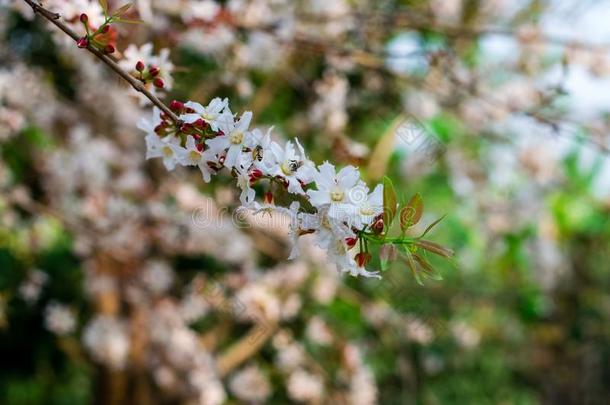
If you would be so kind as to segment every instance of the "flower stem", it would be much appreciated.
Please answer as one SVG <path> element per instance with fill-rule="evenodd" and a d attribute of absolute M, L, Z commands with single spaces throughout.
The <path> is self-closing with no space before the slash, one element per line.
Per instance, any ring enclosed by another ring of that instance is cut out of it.
<path fill-rule="evenodd" d="M 156 106 L 164 112 L 174 122 L 179 123 L 180 119 L 158 98 L 144 87 L 143 84 L 126 72 L 116 63 L 114 59 L 95 48 L 92 44 L 88 44 L 86 49 L 92 53 L 126 81 L 137 91 L 141 93 L 151 101 Z M 78 34 L 60 20 L 60 15 L 50 11 L 32 0 L 24 0 L 33 10 L 37 14 L 51 22 L 74 40 L 78 41 L 80 38 Z"/>

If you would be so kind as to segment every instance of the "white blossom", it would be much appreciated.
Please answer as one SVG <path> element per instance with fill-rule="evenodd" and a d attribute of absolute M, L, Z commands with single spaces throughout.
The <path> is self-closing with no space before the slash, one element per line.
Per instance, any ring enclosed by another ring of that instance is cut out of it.
<path fill-rule="evenodd" d="M 199 119 L 203 119 L 210 127 L 214 131 L 218 131 L 218 128 L 221 118 L 224 119 L 221 113 L 228 107 L 228 99 L 213 98 L 210 103 L 205 107 L 198 103 L 190 101 L 185 103 L 185 107 L 194 110 L 195 112 L 181 115 L 180 119 L 187 123 L 193 123 Z"/>

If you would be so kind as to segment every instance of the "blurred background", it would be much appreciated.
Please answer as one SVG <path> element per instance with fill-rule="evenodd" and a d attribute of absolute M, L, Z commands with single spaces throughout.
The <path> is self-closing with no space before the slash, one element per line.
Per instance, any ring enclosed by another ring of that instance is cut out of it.
<path fill-rule="evenodd" d="M 418 285 L 405 265 L 397 264 L 380 281 L 339 275 L 305 236 L 300 260 L 289 262 L 285 220 L 234 215 L 240 201 L 232 178 L 224 174 L 206 185 L 195 170 L 166 171 L 160 161 L 146 161 L 144 138 L 135 125 L 151 108 L 105 67 L 18 0 L 1 0 L 0 7 L 0 403 L 5 404 L 485 404 L 606 404 L 610 395 L 610 45 L 610 1 L 480 0 L 202 0 L 136 0 L 131 13 L 145 23 L 113 26 L 116 55 L 129 71 L 137 59 L 160 66 L 166 83 L 163 100 L 194 100 L 206 105 L 212 97 L 230 97 L 232 111 L 253 110 L 255 126 L 273 129 L 277 139 L 299 138 L 314 161 L 357 165 L 371 186 L 388 174 L 402 194 L 422 193 L 426 207 L 422 228 L 447 213 L 431 237 L 456 251 L 455 264 L 437 263 L 444 280 Z M 94 25 L 102 13 L 96 0 L 47 0 L 42 3 L 82 34 L 78 16 L 85 11 Z M 110 9 L 123 5 L 110 0 Z"/>

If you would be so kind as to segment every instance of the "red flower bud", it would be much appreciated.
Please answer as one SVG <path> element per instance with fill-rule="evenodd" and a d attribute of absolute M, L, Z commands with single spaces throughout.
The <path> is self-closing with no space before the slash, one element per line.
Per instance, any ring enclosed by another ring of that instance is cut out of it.
<path fill-rule="evenodd" d="M 149 70 L 150 75 L 153 77 L 159 76 L 160 70 L 158 67 L 154 66 L 152 66 Z"/>
<path fill-rule="evenodd" d="M 138 61 L 135 66 L 136 71 L 141 72 L 144 70 L 145 66 L 143 62 L 142 61 Z"/>
<path fill-rule="evenodd" d="M 77 46 L 80 48 L 85 48 L 88 46 L 89 42 L 87 38 L 85 37 L 78 39 L 77 42 Z"/>
<path fill-rule="evenodd" d="M 269 191 L 265 193 L 264 198 L 264 202 L 268 204 L 272 204 L 274 200 L 272 192 Z"/>
<path fill-rule="evenodd" d="M 108 54 L 111 54 L 115 52 L 115 49 L 113 45 L 109 44 L 104 48 L 104 52 Z"/>
<path fill-rule="evenodd" d="M 369 263 L 372 258 L 372 257 L 369 253 L 365 252 L 360 252 L 355 256 L 355 260 L 357 264 L 359 267 L 363 267 L 367 264 Z"/>
<path fill-rule="evenodd" d="M 194 113 L 195 111 L 194 109 L 190 108 L 186 108 L 186 113 Z"/>
<path fill-rule="evenodd" d="M 199 152 L 202 152 L 204 147 L 205 146 L 201 143 L 197 144 L 196 143 L 196 147 Z"/>
<path fill-rule="evenodd" d="M 155 78 L 153 82 L 153 85 L 158 88 L 163 88 L 164 86 L 164 82 L 163 80 L 159 78 Z"/>
<path fill-rule="evenodd" d="M 199 128 L 200 129 L 204 129 L 206 127 L 207 123 L 201 118 L 199 118 L 193 123 L 195 127 Z"/>
<path fill-rule="evenodd" d="M 250 177 L 250 181 L 253 182 L 259 179 L 263 176 L 263 174 L 261 170 L 255 168 L 255 169 L 252 170 L 249 175 Z"/>
<path fill-rule="evenodd" d="M 82 13 L 79 18 L 82 23 L 85 24 L 88 22 L 88 16 L 84 13 Z"/>
<path fill-rule="evenodd" d="M 106 34 L 110 30 L 110 26 L 111 25 L 108 24 L 104 25 L 101 31 L 102 34 Z"/>
<path fill-rule="evenodd" d="M 357 238 L 349 237 L 351 238 L 346 238 L 345 241 L 347 245 L 348 249 L 350 249 L 354 247 L 358 241 L 358 238 Z"/>
<path fill-rule="evenodd" d="M 378 218 L 371 226 L 372 231 L 377 234 L 381 234 L 383 232 L 384 228 L 384 223 L 383 218 Z"/>
<path fill-rule="evenodd" d="M 170 109 L 172 109 L 174 111 L 178 111 L 183 109 L 184 107 L 184 103 L 181 102 L 176 100 L 173 100 L 170 104 Z"/>

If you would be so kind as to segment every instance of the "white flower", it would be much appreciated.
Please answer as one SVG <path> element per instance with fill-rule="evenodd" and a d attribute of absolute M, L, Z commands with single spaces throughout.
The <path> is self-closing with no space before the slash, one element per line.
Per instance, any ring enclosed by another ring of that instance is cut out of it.
<path fill-rule="evenodd" d="M 170 135 L 162 139 L 155 133 L 153 132 L 146 135 L 145 139 L 147 147 L 146 159 L 157 158 L 162 158 L 164 166 L 170 171 L 174 169 L 178 160 L 178 154 L 184 149 L 179 144 L 179 138 Z"/>
<path fill-rule="evenodd" d="M 335 207 L 340 207 L 344 204 L 351 204 L 359 198 L 354 198 L 354 194 L 359 194 L 359 190 L 353 190 L 357 187 L 364 187 L 360 183 L 360 178 L 358 170 L 352 166 L 348 166 L 342 169 L 336 174 L 335 167 L 331 164 L 326 162 L 318 167 L 318 171 L 313 172 L 313 178 L 317 186 L 317 190 L 309 190 L 307 193 L 313 206 L 320 208 L 327 205 L 335 205 Z M 331 212 L 331 215 L 338 217 L 339 213 Z"/>
<path fill-rule="evenodd" d="M 288 393 L 291 398 L 296 401 L 317 403 L 321 399 L 324 393 L 324 384 L 322 378 L 316 375 L 309 373 L 301 368 L 292 373 L 288 380 Z"/>
<path fill-rule="evenodd" d="M 174 69 L 174 67 L 169 58 L 169 49 L 162 49 L 158 55 L 153 54 L 153 43 L 147 43 L 138 48 L 135 44 L 130 44 L 123 53 L 123 58 L 118 62 L 120 67 L 124 70 L 131 72 L 135 72 L 135 67 L 138 62 L 142 62 L 148 68 L 154 66 L 159 69 L 158 78 L 162 79 L 164 83 L 164 89 L 171 90 L 173 86 L 173 79 L 171 75 Z M 150 100 L 140 92 L 132 91 L 132 93 L 138 97 L 141 105 L 145 105 L 150 104 Z M 149 82 L 145 85 L 148 91 L 156 95 L 158 89 Z"/>
<path fill-rule="evenodd" d="M 342 272 L 346 272 L 355 277 L 360 276 L 381 278 L 378 272 L 373 272 L 366 270 L 363 266 L 359 266 L 350 253 L 345 242 L 341 240 L 337 239 L 334 244 L 329 247 L 327 254 L 329 259 L 336 264 L 338 270 Z"/>
<path fill-rule="evenodd" d="M 291 244 L 291 251 L 288 259 L 291 260 L 296 258 L 299 254 L 298 238 L 299 238 L 301 229 L 300 226 L 301 221 L 299 215 L 300 203 L 296 201 L 291 203 L 289 209 L 283 209 L 284 212 L 288 214 L 290 218 L 289 237 Z"/>
<path fill-rule="evenodd" d="M 189 101 L 185 103 L 185 107 L 193 109 L 196 113 L 181 114 L 180 119 L 187 123 L 192 123 L 201 118 L 210 126 L 213 131 L 218 131 L 218 127 L 221 119 L 226 119 L 222 114 L 223 110 L 228 107 L 228 99 L 213 98 L 210 102 L 207 107 L 204 107 L 200 104 L 195 102 Z"/>
<path fill-rule="evenodd" d="M 201 20 L 207 22 L 212 22 L 218 13 L 221 9 L 221 6 L 216 2 L 212 0 L 204 0 L 196 2 L 188 2 L 181 15 L 184 22 L 189 23 L 195 20 Z"/>
<path fill-rule="evenodd" d="M 67 306 L 56 302 L 52 302 L 45 308 L 45 327 L 50 331 L 58 335 L 63 335 L 71 333 L 76 328 L 76 319 L 72 310 Z"/>
<path fill-rule="evenodd" d="M 349 216 L 350 224 L 360 230 L 371 224 L 376 217 L 383 213 L 383 184 L 378 184 L 371 194 L 367 194 L 368 188 L 364 188 L 364 198 L 353 198 L 353 205 L 343 207 L 347 212 L 352 211 L 348 214 Z M 356 195 L 356 190 L 352 190 L 352 195 Z"/>
<path fill-rule="evenodd" d="M 263 403 L 271 394 L 271 386 L 268 379 L 259 367 L 251 365 L 238 372 L 230 379 L 229 386 L 234 395 L 239 399 L 246 402 Z"/>
<path fill-rule="evenodd" d="M 322 249 L 329 249 L 329 247 L 334 246 L 338 241 L 341 242 L 348 238 L 352 238 L 356 236 L 347 225 L 342 222 L 337 220 L 329 215 L 329 206 L 319 208 L 317 213 L 313 214 L 304 213 L 300 215 L 302 221 L 301 225 L 303 229 L 311 230 L 315 230 L 314 234 L 315 238 L 315 244 Z"/>
<path fill-rule="evenodd" d="M 31 304 L 38 300 L 44 286 L 47 282 L 48 278 L 47 274 L 39 270 L 35 269 L 30 272 L 26 280 L 20 285 L 19 290 L 19 295 L 27 302 Z"/>
<path fill-rule="evenodd" d="M 186 143 L 186 147 L 178 149 L 178 160 L 182 165 L 189 166 L 196 166 L 200 169 L 204 182 L 210 182 L 212 171 L 208 165 L 208 159 L 212 155 L 207 151 L 203 152 L 199 150 L 193 137 L 194 136 L 188 135 Z"/>
<path fill-rule="evenodd" d="M 246 111 L 237 122 L 234 121 L 232 113 L 227 109 L 219 119 L 218 128 L 224 134 L 212 139 L 205 141 L 211 150 L 217 153 L 222 151 L 228 148 L 224 163 L 227 168 L 231 169 L 238 166 L 243 148 L 250 143 L 248 128 L 252 117 L 252 112 Z"/>
<path fill-rule="evenodd" d="M 240 201 L 243 206 L 249 207 L 254 201 L 256 195 L 255 191 L 251 188 L 250 175 L 246 170 L 242 170 L 237 177 L 237 185 L 242 191 L 240 195 Z"/>
<path fill-rule="evenodd" d="M 82 338 L 84 345 L 91 354 L 94 359 L 115 369 L 121 369 L 126 363 L 129 352 L 130 343 L 129 336 L 129 331 L 124 321 L 107 315 L 99 315 L 90 321 L 84 330 Z"/>
<path fill-rule="evenodd" d="M 137 125 L 137 128 L 147 133 L 148 134 L 155 133 L 155 128 L 162 123 L 161 111 L 156 105 L 153 109 L 153 114 L 151 119 L 141 118 Z"/>
<path fill-rule="evenodd" d="M 295 194 L 305 194 L 301 184 L 308 184 L 312 178 L 312 169 L 309 161 L 306 157 L 303 149 L 300 144 L 296 140 L 299 150 L 298 154 L 292 142 L 288 141 L 283 149 L 276 142 L 271 142 L 270 147 L 271 155 L 267 163 L 267 171 L 269 175 L 283 178 L 288 184 L 288 192 Z"/>
<path fill-rule="evenodd" d="M 263 173 L 263 175 L 268 175 L 267 169 L 268 165 L 266 163 L 265 158 L 270 155 L 269 151 L 271 143 L 271 132 L 273 128 L 272 126 L 265 134 L 257 128 L 253 129 L 250 134 L 249 140 L 250 142 L 247 146 L 252 150 L 248 157 L 248 163 L 253 165 Z"/>

